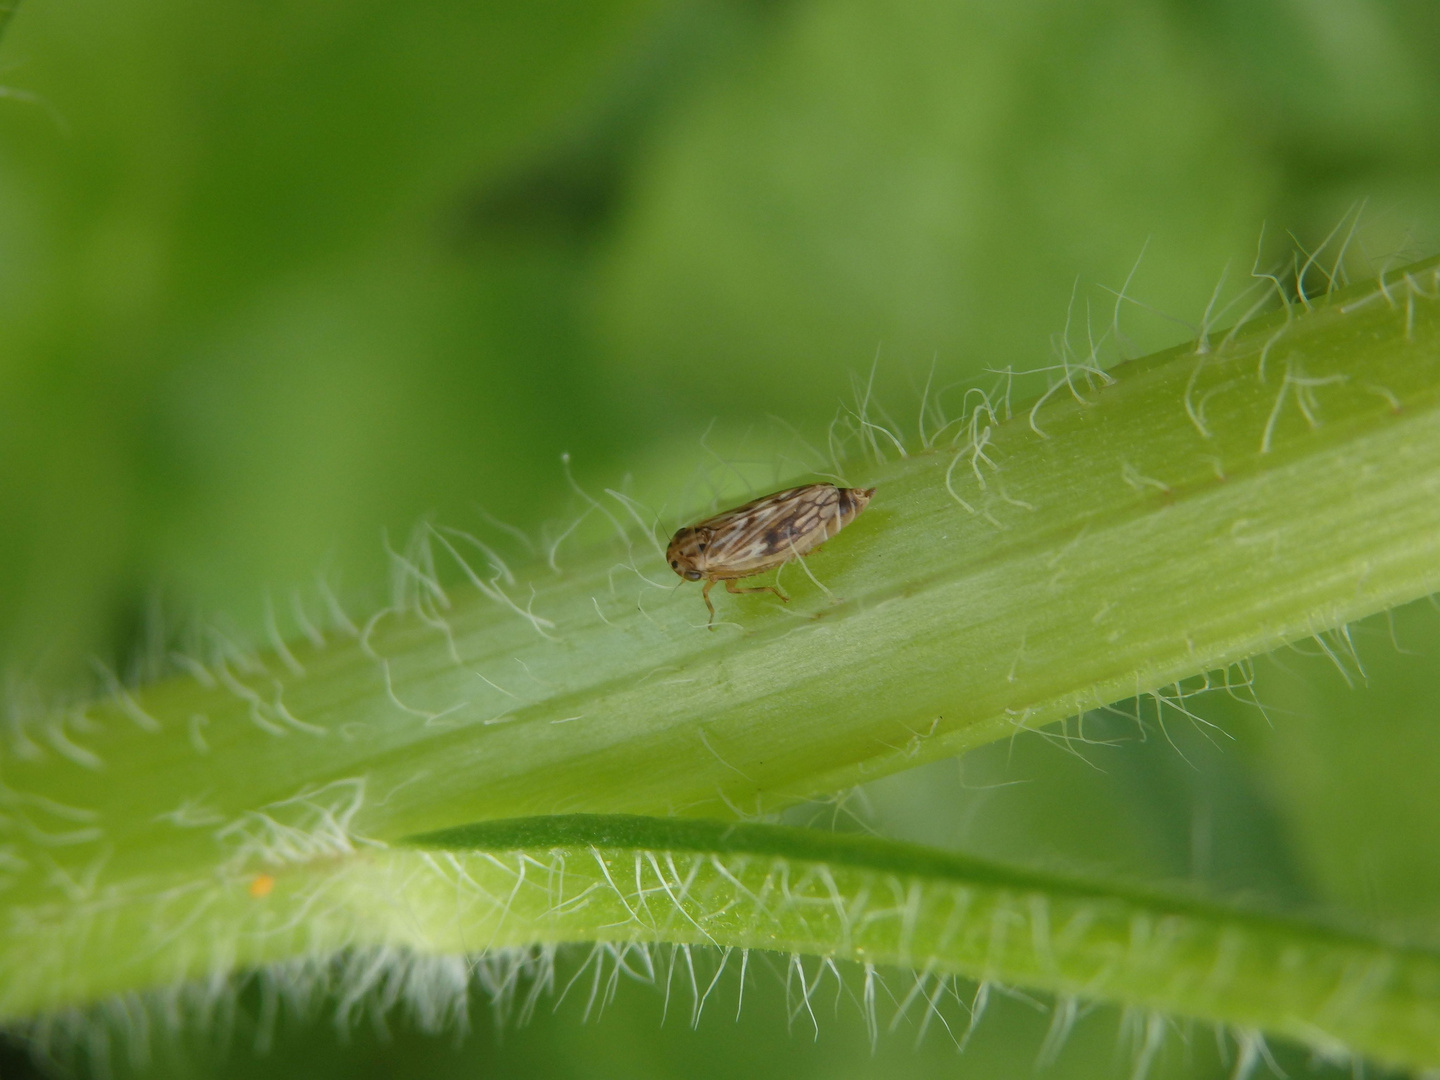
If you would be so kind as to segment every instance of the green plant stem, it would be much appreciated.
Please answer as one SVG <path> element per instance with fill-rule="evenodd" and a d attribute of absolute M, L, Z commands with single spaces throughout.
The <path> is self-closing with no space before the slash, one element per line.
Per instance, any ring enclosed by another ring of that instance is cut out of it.
<path fill-rule="evenodd" d="M 419 949 L 580 941 L 709 943 L 726 949 L 772 949 L 921 971 L 923 1002 L 939 1000 L 948 974 L 1211 1020 L 1235 1031 L 1286 1035 L 1330 1056 L 1364 1055 L 1394 1065 L 1422 1067 L 1440 1064 L 1440 955 L 1289 917 L 1224 907 L 1178 896 L 1023 871 L 907 844 L 770 826 L 683 820 L 579 815 L 492 822 L 414 838 L 410 843 L 448 856 L 429 860 L 426 874 L 405 873 L 414 856 L 395 850 L 374 867 L 391 902 L 436 914 L 427 927 L 454 919 L 451 941 L 416 941 Z"/>
<path fill-rule="evenodd" d="M 215 639 L 182 660 L 189 674 L 13 725 L 1 768 L 0 1015 L 16 1016 L 336 946 L 316 928 L 327 904 L 363 902 L 324 885 L 374 845 L 468 821 L 570 812 L 719 816 L 759 813 L 1243 661 L 1248 656 L 1432 592 L 1440 585 L 1440 276 L 1435 261 L 1253 321 L 1233 333 L 1123 365 L 1109 378 L 1073 366 L 1039 404 L 1010 417 L 1003 401 L 967 413 L 906 457 L 879 460 L 890 439 L 862 412 L 855 436 L 872 454 L 848 478 L 880 489 L 868 511 L 785 580 L 794 601 L 720 595 L 722 622 L 709 631 L 695 587 L 677 589 L 657 549 L 644 537 L 557 549 L 517 578 L 457 535 L 435 532 L 429 552 L 473 554 L 474 584 L 442 590 L 422 549 L 400 559 L 403 602 L 347 629 L 347 619 L 258 653 Z M 265 940 L 225 933 L 209 914 L 245 905 L 258 874 L 313 863 L 312 893 L 288 892 L 267 905 L 291 931 Z M 354 914 L 348 945 L 409 940 L 399 922 Z M 625 502 L 605 494 L 588 516 L 625 518 Z"/>

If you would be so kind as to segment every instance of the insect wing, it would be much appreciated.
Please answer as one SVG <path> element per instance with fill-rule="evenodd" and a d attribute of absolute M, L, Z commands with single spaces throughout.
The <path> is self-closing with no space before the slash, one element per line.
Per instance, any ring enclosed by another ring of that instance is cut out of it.
<path fill-rule="evenodd" d="M 775 493 L 709 519 L 701 524 L 714 533 L 706 553 L 708 568 L 713 572 L 727 574 L 743 571 L 753 573 L 784 561 L 796 553 L 803 554 L 826 535 L 826 523 L 839 512 L 839 491 L 832 484 L 812 484 Z"/>

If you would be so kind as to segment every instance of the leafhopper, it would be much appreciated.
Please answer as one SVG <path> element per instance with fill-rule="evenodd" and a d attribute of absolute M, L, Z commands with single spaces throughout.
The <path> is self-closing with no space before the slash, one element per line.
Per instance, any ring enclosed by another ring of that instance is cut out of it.
<path fill-rule="evenodd" d="M 786 602 L 790 599 L 775 586 L 738 587 L 735 582 L 761 573 L 809 553 L 845 527 L 866 508 L 876 489 L 844 488 L 825 482 L 791 488 L 767 495 L 679 530 L 669 542 L 666 557 L 672 569 L 686 581 L 706 580 L 702 593 L 712 624 L 716 612 L 708 594 L 717 581 L 724 581 L 730 593 L 770 592 Z"/>

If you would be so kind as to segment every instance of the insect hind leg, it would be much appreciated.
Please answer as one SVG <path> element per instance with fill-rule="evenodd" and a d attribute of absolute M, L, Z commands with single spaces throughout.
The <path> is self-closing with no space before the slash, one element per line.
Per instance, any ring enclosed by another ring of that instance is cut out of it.
<path fill-rule="evenodd" d="M 726 584 L 727 591 L 733 594 L 757 593 L 768 592 L 773 594 L 787 604 L 790 598 L 777 587 L 770 585 L 750 587 L 739 587 L 734 579 L 727 579 Z"/>

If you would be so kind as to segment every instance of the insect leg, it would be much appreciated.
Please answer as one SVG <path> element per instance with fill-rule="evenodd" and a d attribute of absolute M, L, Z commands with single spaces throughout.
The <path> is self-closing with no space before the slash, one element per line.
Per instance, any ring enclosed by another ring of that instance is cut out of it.
<path fill-rule="evenodd" d="M 713 622 L 715 615 L 715 609 L 709 597 L 709 592 L 715 583 L 716 579 L 708 579 L 702 590 L 702 597 L 709 611 L 710 618 L 708 624 L 713 630 Z"/>
<path fill-rule="evenodd" d="M 784 602 L 788 602 L 790 598 L 775 586 L 741 587 L 737 586 L 734 579 L 727 579 L 726 583 L 727 591 L 733 594 L 771 592 Z"/>

